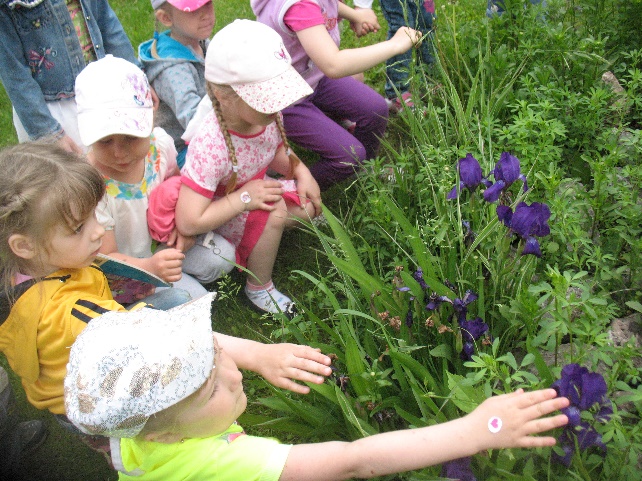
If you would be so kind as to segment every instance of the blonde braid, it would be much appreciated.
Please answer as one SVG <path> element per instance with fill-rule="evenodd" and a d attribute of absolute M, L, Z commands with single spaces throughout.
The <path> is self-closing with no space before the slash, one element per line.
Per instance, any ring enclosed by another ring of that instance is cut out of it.
<path fill-rule="evenodd" d="M 297 154 L 293 151 L 288 142 L 284 126 L 282 120 L 281 115 L 277 115 L 276 119 L 276 123 L 278 128 L 287 154 L 290 162 L 290 166 L 289 171 L 287 178 L 289 179 L 293 178 L 294 170 L 301 161 Z"/>
<path fill-rule="evenodd" d="M 228 154 L 232 163 L 233 171 L 226 188 L 226 195 L 232 192 L 236 189 L 238 167 L 237 163 L 237 159 L 231 137 L 227 128 L 223 117 L 220 103 L 214 94 L 214 90 L 215 86 L 211 82 L 207 82 L 207 92 L 210 99 L 222 133 L 224 137 L 225 143 L 228 150 Z"/>

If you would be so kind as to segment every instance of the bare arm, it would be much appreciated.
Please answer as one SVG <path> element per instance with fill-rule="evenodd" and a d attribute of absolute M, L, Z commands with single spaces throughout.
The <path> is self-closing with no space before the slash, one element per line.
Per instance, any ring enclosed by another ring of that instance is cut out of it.
<path fill-rule="evenodd" d="M 555 445 L 555 439 L 551 437 L 536 437 L 531 435 L 559 427 L 569 422 L 565 414 L 546 418 L 541 417 L 569 405 L 567 398 L 555 398 L 556 392 L 552 389 L 525 393 L 520 390 L 513 393 L 489 398 L 470 414 L 462 418 L 434 426 L 389 432 L 360 439 L 351 443 L 338 442 L 298 445 L 292 447 L 282 474 L 279 481 L 331 481 L 355 478 L 367 478 L 417 469 L 472 455 L 487 449 L 518 447 L 529 448 Z M 504 422 L 499 432 L 491 433 L 488 426 L 489 419 L 496 416 Z"/>
<path fill-rule="evenodd" d="M 294 381 L 310 382 L 320 385 L 331 372 L 330 359 L 318 350 L 311 347 L 285 343 L 275 344 L 265 344 L 249 340 L 216 333 L 216 337 L 222 347 L 233 359 L 238 367 L 258 373 L 275 386 L 293 391 L 302 394 L 307 394 L 310 390 L 308 386 L 300 384 Z"/>
<path fill-rule="evenodd" d="M 375 44 L 359 48 L 340 50 L 331 38 L 324 25 L 317 25 L 296 32 L 297 37 L 308 55 L 324 74 L 331 78 L 339 78 L 362 72 L 394 56 L 405 52 L 420 41 L 422 33 L 407 27 L 401 27 L 391 39 Z"/>
<path fill-rule="evenodd" d="M 246 210 L 262 209 L 270 211 L 274 210 L 275 206 L 267 204 L 279 201 L 284 191 L 277 180 L 261 180 L 257 179 L 246 183 L 239 189 L 222 198 L 213 201 L 182 184 L 176 208 L 176 223 L 179 230 L 183 235 L 192 236 L 208 232 L 219 227 Z M 249 206 L 240 201 L 240 194 L 245 191 L 249 192 L 251 199 Z"/>

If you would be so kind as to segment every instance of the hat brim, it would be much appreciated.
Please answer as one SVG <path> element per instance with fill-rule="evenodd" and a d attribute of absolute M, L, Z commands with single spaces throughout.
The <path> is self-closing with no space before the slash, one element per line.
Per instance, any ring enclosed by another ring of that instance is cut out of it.
<path fill-rule="evenodd" d="M 106 112 L 103 108 L 89 111 L 78 112 L 78 125 L 80 137 L 84 145 L 88 147 L 104 137 L 120 134 L 141 138 L 150 136 L 153 128 L 153 109 L 135 108 L 119 108 L 119 109 Z"/>
<path fill-rule="evenodd" d="M 290 66 L 287 70 L 278 76 L 261 82 L 231 85 L 234 91 L 253 109 L 265 114 L 274 114 L 293 104 L 297 101 L 313 93 L 313 90 L 294 68 Z"/>

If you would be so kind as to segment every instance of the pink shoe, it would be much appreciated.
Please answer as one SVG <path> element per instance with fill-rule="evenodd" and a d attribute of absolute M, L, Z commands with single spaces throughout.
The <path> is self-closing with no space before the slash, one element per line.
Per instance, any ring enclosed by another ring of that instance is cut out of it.
<path fill-rule="evenodd" d="M 409 91 L 402 93 L 400 97 L 395 98 L 391 99 L 385 99 L 388 106 L 390 113 L 395 114 L 399 113 L 406 107 L 414 110 L 414 103 L 412 100 L 412 95 Z"/>

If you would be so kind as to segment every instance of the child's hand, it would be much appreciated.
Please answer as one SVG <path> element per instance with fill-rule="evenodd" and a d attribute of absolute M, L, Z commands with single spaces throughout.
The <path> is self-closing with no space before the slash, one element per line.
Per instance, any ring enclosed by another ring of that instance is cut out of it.
<path fill-rule="evenodd" d="M 557 398 L 557 392 L 553 389 L 539 390 L 526 393 L 521 389 L 511 393 L 489 398 L 476 408 L 472 413 L 465 417 L 464 421 L 469 422 L 471 427 L 470 434 L 478 439 L 479 450 L 516 447 L 529 448 L 555 445 L 556 440 L 552 437 L 538 437 L 533 435 L 565 425 L 568 421 L 568 417 L 562 414 L 550 417 L 542 417 L 569 405 L 569 400 L 563 397 Z"/>
<path fill-rule="evenodd" d="M 195 243 L 195 236 L 185 236 L 180 233 L 177 228 L 174 228 L 170 234 L 167 241 L 167 246 L 173 247 L 182 252 L 188 251 Z"/>
<path fill-rule="evenodd" d="M 330 375 L 332 371 L 329 366 L 331 362 L 330 358 L 316 349 L 306 346 L 284 343 L 278 344 L 260 344 L 255 354 L 258 358 L 256 371 L 274 386 L 290 390 L 300 394 L 307 394 L 311 388 L 294 381 L 310 382 L 316 384 L 324 383 L 324 376 Z"/>
<path fill-rule="evenodd" d="M 149 260 L 151 264 L 150 271 L 167 282 L 175 282 L 181 279 L 182 275 L 182 263 L 185 256 L 180 250 L 173 248 L 168 248 L 157 251 Z"/>
<path fill-rule="evenodd" d="M 321 195 L 319 186 L 315 179 L 314 179 L 311 174 L 305 176 L 297 177 L 297 193 L 302 201 L 302 205 L 305 206 L 305 201 L 309 200 L 314 208 L 314 213 L 310 216 L 315 217 L 321 214 Z"/>
<path fill-rule="evenodd" d="M 70 137 L 66 134 L 56 142 L 58 146 L 69 152 L 77 154 L 83 154 L 82 148 Z"/>
<path fill-rule="evenodd" d="M 351 20 L 350 25 L 356 36 L 360 37 L 368 33 L 377 32 L 380 28 L 377 17 L 372 9 L 367 9 L 355 8 L 353 14 L 354 20 Z"/>
<path fill-rule="evenodd" d="M 401 27 L 389 41 L 393 43 L 399 49 L 397 53 L 404 53 L 412 47 L 420 44 L 422 39 L 422 33 L 419 31 L 405 26 Z"/>
<path fill-rule="evenodd" d="M 284 190 L 281 183 L 279 181 L 271 179 L 267 180 L 263 179 L 257 179 L 248 182 L 237 190 L 239 196 L 241 192 L 246 191 L 249 193 L 251 200 L 246 210 L 252 210 L 259 209 L 268 211 L 272 211 L 276 209 L 275 203 L 281 200 Z"/>

